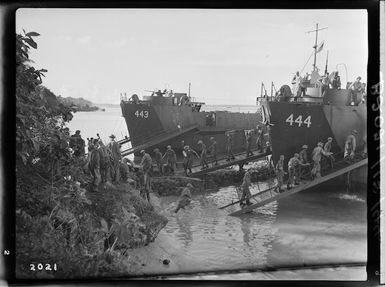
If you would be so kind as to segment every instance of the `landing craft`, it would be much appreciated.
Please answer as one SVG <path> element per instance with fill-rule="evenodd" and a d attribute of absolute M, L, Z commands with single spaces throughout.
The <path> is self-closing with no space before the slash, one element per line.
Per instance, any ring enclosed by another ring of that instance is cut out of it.
<path fill-rule="evenodd" d="M 343 155 L 346 139 L 353 129 L 358 132 L 356 136 L 357 142 L 357 151 L 362 150 L 366 142 L 367 110 L 365 96 L 365 84 L 361 84 L 361 89 L 354 91 L 350 90 L 351 83 L 347 82 L 345 88 L 323 85 L 318 79 L 334 80 L 335 71 L 327 78 L 327 61 L 326 63 L 324 77 L 319 76 L 316 66 L 316 55 L 322 50 L 323 42 L 318 46 L 316 41 L 314 48 L 314 58 L 313 71 L 310 79 L 302 79 L 298 84 L 299 92 L 294 94 L 288 85 L 283 86 L 275 94 L 273 85 L 269 97 L 262 83 L 261 96 L 257 98 L 257 105 L 261 106 L 262 119 L 263 123 L 269 126 L 269 132 L 274 163 L 278 161 L 280 154 L 284 155 L 286 163 L 294 154 L 299 152 L 305 143 L 309 148 L 309 155 L 318 142 L 326 142 L 329 136 L 333 138 L 332 150 L 333 154 Z M 353 102 L 353 92 L 358 96 Z M 317 23 L 316 34 L 320 30 Z"/>
<path fill-rule="evenodd" d="M 141 101 L 137 95 L 132 96 L 128 99 L 122 99 L 121 104 L 122 114 L 125 119 L 133 148 L 147 145 L 148 151 L 151 153 L 153 149 L 158 148 L 162 151 L 165 151 L 167 145 L 171 145 L 177 154 L 178 158 L 182 156 L 182 150 L 184 145 L 188 145 L 198 152 L 201 149 L 197 143 L 200 139 L 205 143 L 207 147 L 210 146 L 210 137 L 214 137 L 217 143 L 217 151 L 218 155 L 226 153 L 226 149 L 227 133 L 231 133 L 233 137 L 233 153 L 241 152 L 245 150 L 246 140 L 244 130 L 248 130 L 255 129 L 257 125 L 261 124 L 261 114 L 257 111 L 253 113 L 230 112 L 225 110 L 211 111 L 203 111 L 201 110 L 205 103 L 195 101 L 190 95 L 190 93 L 175 93 L 171 91 L 160 91 L 154 92 L 149 96 L 144 96 Z M 136 157 L 140 155 L 134 148 Z"/>

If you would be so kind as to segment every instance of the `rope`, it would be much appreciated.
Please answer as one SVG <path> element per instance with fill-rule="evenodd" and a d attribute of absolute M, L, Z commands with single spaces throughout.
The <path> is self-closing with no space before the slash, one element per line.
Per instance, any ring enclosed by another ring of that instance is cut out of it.
<path fill-rule="evenodd" d="M 313 51 L 310 56 L 303 67 L 300 72 L 301 75 L 303 71 L 306 66 L 313 55 L 314 53 Z"/>

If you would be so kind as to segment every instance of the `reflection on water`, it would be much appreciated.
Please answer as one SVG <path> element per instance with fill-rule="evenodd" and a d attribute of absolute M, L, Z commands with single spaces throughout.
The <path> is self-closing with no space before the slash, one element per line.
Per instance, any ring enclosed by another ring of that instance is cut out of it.
<path fill-rule="evenodd" d="M 233 267 L 262 265 L 266 263 L 266 259 L 267 253 L 271 247 L 270 243 L 274 238 L 275 230 L 272 226 L 275 220 L 277 205 L 273 203 L 257 211 L 242 217 L 236 217 L 228 216 L 229 210 L 220 210 L 219 207 L 230 202 L 236 195 L 233 186 L 228 186 L 215 193 L 194 195 L 191 205 L 174 215 L 170 212 L 168 215 L 169 222 L 165 228 L 161 231 L 162 239 L 171 242 L 174 247 L 178 249 L 192 261 L 200 261 L 200 267 L 204 269 L 220 268 L 227 265 L 230 261 Z M 161 198 L 161 208 L 170 210 L 169 206 L 175 202 L 176 197 L 170 196 Z M 252 192 L 257 192 L 257 188 L 254 184 L 251 189 Z M 237 204 L 233 209 L 240 208 Z"/>
<path fill-rule="evenodd" d="M 239 208 L 238 204 L 222 210 L 218 208 L 238 199 L 234 186 L 221 188 L 217 193 L 193 194 L 192 204 L 176 214 L 172 212 L 175 207 L 176 196 L 160 197 L 158 206 L 169 221 L 167 225 L 159 234 L 155 242 L 144 248 L 136 250 L 134 254 L 141 254 L 141 260 L 146 261 L 146 266 L 140 271 L 146 274 L 158 274 L 164 272 L 194 272 L 215 270 L 261 268 L 268 266 L 299 266 L 316 264 L 366 262 L 366 218 L 365 189 L 353 194 L 346 194 L 343 187 L 323 187 L 295 194 L 257 209 L 250 213 L 235 217 L 227 215 Z M 170 258 L 171 264 L 166 267 L 159 264 L 147 263 L 148 257 Z M 269 183 L 252 184 L 252 194 L 269 187 Z"/>

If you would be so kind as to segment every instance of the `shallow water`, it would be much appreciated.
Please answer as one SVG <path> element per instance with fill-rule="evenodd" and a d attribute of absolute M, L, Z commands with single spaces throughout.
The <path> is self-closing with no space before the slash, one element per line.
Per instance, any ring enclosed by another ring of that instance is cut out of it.
<path fill-rule="evenodd" d="M 233 185 L 207 194 L 195 194 L 190 206 L 175 215 L 172 211 L 178 198 L 173 196 L 154 198 L 153 201 L 168 218 L 169 222 L 154 242 L 148 246 L 132 251 L 132 258 L 146 265 L 133 273 L 142 274 L 181 273 L 234 269 L 250 269 L 270 267 L 307 266 L 329 264 L 366 263 L 366 210 L 365 191 L 356 189 L 356 194 L 347 195 L 342 191 L 330 186 L 301 192 L 258 209 L 251 213 L 238 217 L 227 216 L 230 211 L 240 207 L 235 206 L 231 209 L 220 210 L 219 207 L 236 199 Z M 161 259 L 170 259 L 171 263 L 166 266 L 161 263 Z M 252 193 L 257 192 L 258 187 L 255 183 L 252 187 Z M 267 188 L 266 184 L 259 184 L 261 188 Z"/>

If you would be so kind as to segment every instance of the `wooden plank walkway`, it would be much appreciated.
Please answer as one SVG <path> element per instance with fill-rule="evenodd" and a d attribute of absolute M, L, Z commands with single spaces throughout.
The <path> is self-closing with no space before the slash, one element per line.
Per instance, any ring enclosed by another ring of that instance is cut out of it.
<path fill-rule="evenodd" d="M 252 196 L 257 202 L 255 203 L 235 212 L 231 213 L 230 216 L 235 216 L 243 214 L 251 211 L 256 208 L 263 206 L 272 202 L 289 196 L 298 192 L 303 191 L 332 179 L 360 167 L 368 164 L 368 159 L 366 158 L 358 162 L 345 166 L 334 169 L 329 173 L 324 176 L 315 179 L 311 181 L 307 181 L 289 190 L 285 188 L 283 192 L 279 193 L 270 189 L 259 193 Z M 228 205 L 229 206 L 235 204 L 235 203 Z"/>
<path fill-rule="evenodd" d="M 234 157 L 236 158 L 230 161 L 227 161 L 227 155 L 222 155 L 221 159 L 218 156 L 218 165 L 212 165 L 212 163 L 208 163 L 210 167 L 202 170 L 200 165 L 196 165 L 192 167 L 192 173 L 188 175 L 192 177 L 197 176 L 201 176 L 210 172 L 217 171 L 215 170 L 223 169 L 230 166 L 242 164 L 247 164 L 247 163 L 266 158 L 266 154 L 254 151 L 253 150 L 254 155 L 247 157 L 245 152 L 243 153 L 235 154 Z"/>

